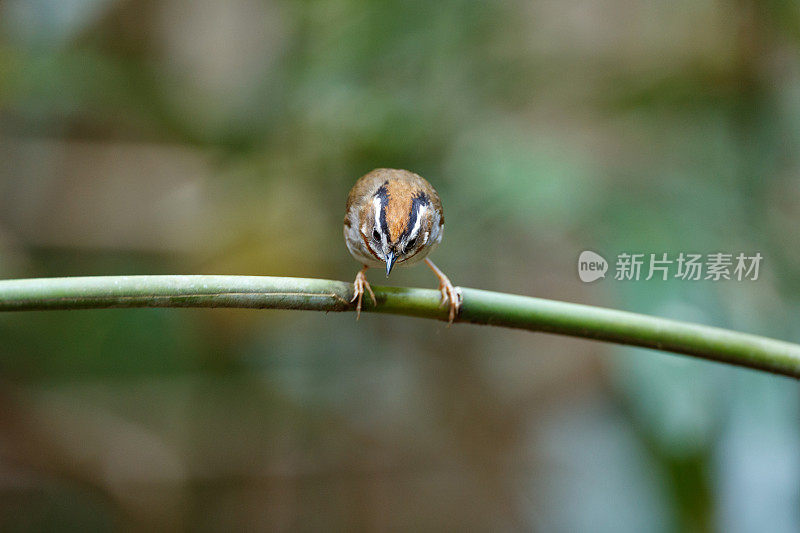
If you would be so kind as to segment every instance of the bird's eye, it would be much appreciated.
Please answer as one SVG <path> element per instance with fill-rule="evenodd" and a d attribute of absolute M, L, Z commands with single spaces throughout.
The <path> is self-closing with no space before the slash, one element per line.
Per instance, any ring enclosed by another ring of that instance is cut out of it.
<path fill-rule="evenodd" d="M 372 236 L 375 241 L 379 241 L 381 240 L 381 236 L 377 229 L 374 229 L 373 232 Z"/>
<path fill-rule="evenodd" d="M 417 238 L 415 237 L 407 241 L 406 248 L 413 248 L 415 245 L 417 241 Z"/>

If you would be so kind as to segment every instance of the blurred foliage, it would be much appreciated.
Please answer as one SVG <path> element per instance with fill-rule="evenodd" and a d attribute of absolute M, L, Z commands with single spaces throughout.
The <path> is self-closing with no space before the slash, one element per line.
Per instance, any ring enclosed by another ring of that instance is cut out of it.
<path fill-rule="evenodd" d="M 410 168 L 433 181 L 444 201 L 448 232 L 434 258 L 457 284 L 617 307 L 800 341 L 795 319 L 800 307 L 800 4 L 792 1 L 568 1 L 230 0 L 4 0 L 0 8 L 0 277 L 160 273 L 268 274 L 351 279 L 358 268 L 342 246 L 341 225 L 347 191 L 357 177 L 376 167 Z M 790 380 L 670 356 L 558 338 L 386 317 L 219 310 L 116 310 L 0 315 L 0 470 L 0 527 L 4 530 L 155 528 L 161 529 L 687 531 L 797 531 L 800 527 L 800 393 Z M 585 286 L 574 273 L 577 255 L 588 248 L 609 258 L 623 252 L 761 252 L 765 259 L 758 282 L 604 281 Z M 421 268 L 393 273 L 391 284 L 434 286 L 430 273 Z"/>

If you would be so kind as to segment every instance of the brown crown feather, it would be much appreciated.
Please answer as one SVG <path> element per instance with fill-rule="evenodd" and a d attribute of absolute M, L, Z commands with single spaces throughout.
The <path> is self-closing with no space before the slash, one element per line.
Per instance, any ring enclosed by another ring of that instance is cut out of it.
<path fill-rule="evenodd" d="M 390 179 L 386 186 L 388 193 L 388 198 L 385 210 L 387 224 L 389 231 L 389 235 L 391 242 L 397 242 L 408 225 L 413 198 L 420 192 L 419 187 L 414 187 L 415 184 L 409 180 Z"/>

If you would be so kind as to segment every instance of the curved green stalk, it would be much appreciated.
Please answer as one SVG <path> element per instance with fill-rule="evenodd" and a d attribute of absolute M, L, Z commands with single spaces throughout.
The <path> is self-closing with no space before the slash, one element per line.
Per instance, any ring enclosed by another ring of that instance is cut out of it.
<path fill-rule="evenodd" d="M 464 306 L 455 321 L 553 333 L 668 351 L 794 377 L 800 379 L 800 345 L 723 329 L 596 307 L 466 288 L 462 288 Z M 351 301 L 353 290 L 352 283 L 318 279 L 248 276 L 169 275 L 165 276 L 130 276 L 51 278 L 0 281 L 0 311 L 141 307 L 200 307 L 265 308 L 329 311 L 354 311 Z M 379 304 L 373 307 L 366 297 L 363 311 L 386 313 L 447 320 L 447 310 L 439 305 L 440 294 L 437 290 L 372 286 Z"/>

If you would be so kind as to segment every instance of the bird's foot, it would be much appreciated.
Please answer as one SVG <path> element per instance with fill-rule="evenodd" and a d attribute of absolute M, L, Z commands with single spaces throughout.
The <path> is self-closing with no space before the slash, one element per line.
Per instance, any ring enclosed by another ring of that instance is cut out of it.
<path fill-rule="evenodd" d="M 439 289 L 442 295 L 440 307 L 449 302 L 449 314 L 448 327 L 453 323 L 454 319 L 460 311 L 462 303 L 462 294 L 460 288 L 453 286 L 449 279 L 429 258 L 425 258 L 425 262 L 438 278 L 439 282 Z"/>
<path fill-rule="evenodd" d="M 440 307 L 448 303 L 449 303 L 449 314 L 448 327 L 453 323 L 455 316 L 459 313 L 462 303 L 462 294 L 460 288 L 454 286 L 446 276 L 443 276 L 440 280 L 439 289 L 442 295 Z"/>
<path fill-rule="evenodd" d="M 359 319 L 362 305 L 362 300 L 365 290 L 368 292 L 371 298 L 373 305 L 378 305 L 373 291 L 365 275 L 366 267 L 358 272 L 354 282 L 354 295 L 350 302 L 356 302 L 357 320 Z"/>

